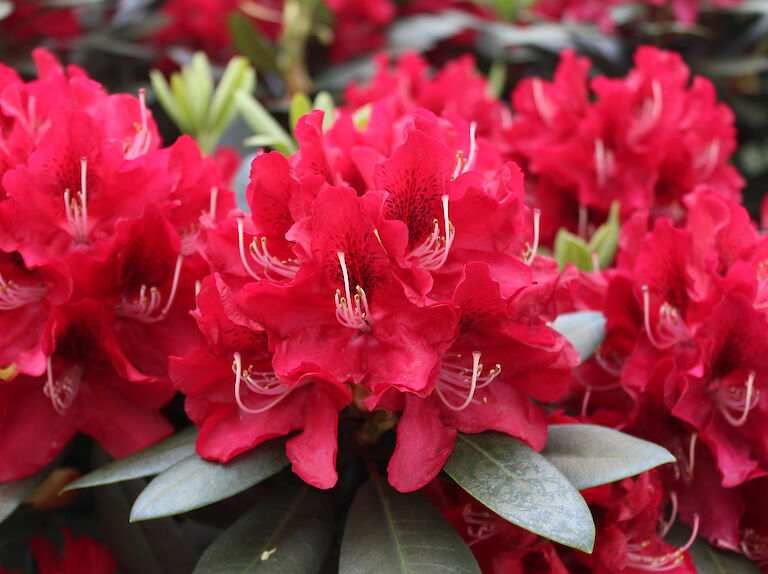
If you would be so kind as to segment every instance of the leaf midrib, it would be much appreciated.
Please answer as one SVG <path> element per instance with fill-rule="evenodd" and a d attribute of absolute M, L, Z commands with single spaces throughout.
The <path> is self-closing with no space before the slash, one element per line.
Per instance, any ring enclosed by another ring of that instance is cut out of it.
<path fill-rule="evenodd" d="M 410 574 L 410 569 L 406 561 L 402 546 L 399 539 L 395 525 L 395 523 L 390 511 L 385 493 L 378 478 L 374 477 L 373 482 L 379 495 L 384 513 L 394 541 L 401 567 L 401 571 L 405 574 Z"/>

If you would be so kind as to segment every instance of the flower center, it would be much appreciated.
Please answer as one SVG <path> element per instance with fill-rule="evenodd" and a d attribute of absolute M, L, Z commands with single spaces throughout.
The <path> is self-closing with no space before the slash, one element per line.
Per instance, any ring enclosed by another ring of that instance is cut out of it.
<path fill-rule="evenodd" d="M 47 379 L 43 391 L 46 396 L 50 398 L 54 409 L 58 414 L 63 415 L 76 399 L 84 371 L 84 367 L 79 364 L 70 365 L 61 372 L 58 378 L 53 377 L 52 358 L 48 356 L 47 363 Z"/>
<path fill-rule="evenodd" d="M 700 179 L 706 179 L 713 173 L 717 166 L 720 155 L 720 140 L 712 140 L 704 151 L 697 156 L 694 165 L 699 174 Z"/>
<path fill-rule="evenodd" d="M 5 311 L 15 309 L 40 299 L 47 293 L 47 287 L 40 285 L 30 285 L 32 286 L 19 285 L 11 280 L 5 280 L 0 273 L 0 311 Z"/>
<path fill-rule="evenodd" d="M 337 320 L 344 326 L 365 331 L 370 331 L 369 319 L 370 315 L 366 293 L 360 285 L 356 285 L 354 297 L 351 293 L 349 275 L 346 263 L 344 252 L 340 251 L 336 253 L 340 263 L 343 276 L 344 286 L 344 292 L 337 288 L 335 295 L 336 315 Z"/>
<path fill-rule="evenodd" d="M 467 545 L 471 546 L 492 537 L 496 534 L 499 526 L 499 520 L 489 511 L 482 509 L 478 509 L 471 503 L 467 503 L 462 510 L 462 517 L 466 525 L 466 530 L 468 537 L 472 539 Z"/>
<path fill-rule="evenodd" d="M 440 225 L 438 219 L 433 219 L 433 231 L 428 235 L 423 243 L 411 251 L 409 257 L 415 259 L 421 267 L 432 270 L 440 268 L 444 264 L 447 259 L 450 249 L 455 237 L 455 230 L 449 219 L 448 210 L 448 203 L 449 199 L 447 195 L 443 195 L 441 198 L 443 209 L 443 222 L 445 233 L 441 234 Z"/>
<path fill-rule="evenodd" d="M 465 410 L 471 403 L 478 403 L 474 396 L 477 390 L 488 386 L 501 373 L 501 364 L 496 364 L 486 375 L 482 375 L 483 366 L 480 362 L 481 352 L 474 351 L 472 355 L 472 368 L 450 361 L 442 360 L 440 372 L 435 390 L 439 397 L 448 408 L 455 411 Z M 447 397 L 448 392 L 465 399 L 458 405 L 453 404 Z M 456 354 L 454 359 L 461 360 L 462 354 Z"/>
<path fill-rule="evenodd" d="M 173 275 L 171 287 L 165 305 L 163 306 L 163 298 L 158 288 L 154 286 L 149 287 L 142 283 L 137 297 L 131 300 L 125 298 L 117 305 L 116 310 L 121 316 L 135 319 L 147 323 L 154 323 L 165 319 L 173 304 L 177 292 L 183 259 L 183 255 L 178 255 Z"/>
<path fill-rule="evenodd" d="M 743 553 L 750 559 L 764 565 L 768 560 L 768 540 L 753 528 L 747 526 L 742 533 L 742 539 L 739 546 Z"/>
<path fill-rule="evenodd" d="M 236 403 L 242 411 L 251 414 L 257 414 L 266 412 L 286 398 L 297 386 L 287 387 L 278 380 L 273 371 L 255 371 L 252 364 L 247 369 L 243 369 L 241 356 L 240 352 L 234 352 L 232 369 L 235 374 L 235 382 L 234 391 Z M 260 408 L 251 408 L 246 406 L 241 395 L 241 385 L 243 381 L 254 397 L 268 400 Z"/>
<path fill-rule="evenodd" d="M 661 117 L 663 109 L 663 95 L 660 83 L 656 79 L 652 83 L 652 97 L 645 99 L 638 115 L 637 121 L 633 126 L 629 136 L 629 142 L 634 143 L 645 135 L 656 126 Z"/>
<path fill-rule="evenodd" d="M 134 129 L 137 133 L 131 140 L 129 137 L 124 146 L 124 156 L 127 160 L 131 160 L 148 153 L 151 142 L 151 134 L 148 128 L 146 101 L 146 89 L 139 89 L 140 119 L 141 124 L 134 124 Z"/>
<path fill-rule="evenodd" d="M 69 224 L 72 236 L 76 243 L 88 243 L 88 222 L 87 199 L 87 158 L 83 157 L 81 160 L 81 188 L 79 192 L 73 195 L 70 189 L 65 189 L 64 196 L 65 213 Z"/>
<path fill-rule="evenodd" d="M 676 308 L 666 301 L 660 308 L 659 313 L 659 318 L 656 335 L 652 329 L 650 315 L 650 293 L 647 285 L 643 285 L 641 288 L 643 295 L 643 306 L 644 324 L 647 335 L 652 345 L 658 349 L 666 349 L 688 338 L 688 329 L 685 323 L 681 318 Z"/>
<path fill-rule="evenodd" d="M 241 261 L 246 271 L 252 278 L 260 280 L 262 277 L 256 273 L 249 263 L 249 259 L 254 261 L 263 269 L 263 278 L 273 279 L 276 274 L 278 276 L 276 280 L 285 279 L 293 279 L 298 271 L 299 265 L 297 261 L 293 259 L 282 260 L 272 255 L 268 250 L 266 237 L 258 238 L 254 237 L 248 247 L 248 251 L 249 257 L 246 256 L 245 247 L 245 242 L 242 216 L 237 217 L 238 235 L 238 247 Z"/>
<path fill-rule="evenodd" d="M 737 427 L 743 426 L 746 422 L 750 412 L 759 402 L 760 390 L 755 388 L 755 378 L 756 374 L 753 370 L 748 376 L 743 386 L 737 386 L 725 385 L 720 381 L 712 383 L 714 387 L 712 394 L 716 404 L 720 412 L 730 425 Z"/>

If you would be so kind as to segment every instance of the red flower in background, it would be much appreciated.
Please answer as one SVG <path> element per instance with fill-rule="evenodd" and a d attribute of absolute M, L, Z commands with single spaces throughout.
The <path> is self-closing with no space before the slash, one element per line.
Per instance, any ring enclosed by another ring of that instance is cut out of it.
<path fill-rule="evenodd" d="M 61 552 L 52 544 L 38 535 L 30 540 L 30 546 L 34 555 L 38 574 L 113 574 L 116 570 L 116 565 L 109 549 L 88 536 L 74 538 L 69 528 L 61 528 L 64 539 L 64 546 Z M 0 566 L 0 574 L 21 574 L 21 571 L 8 572 Z"/>

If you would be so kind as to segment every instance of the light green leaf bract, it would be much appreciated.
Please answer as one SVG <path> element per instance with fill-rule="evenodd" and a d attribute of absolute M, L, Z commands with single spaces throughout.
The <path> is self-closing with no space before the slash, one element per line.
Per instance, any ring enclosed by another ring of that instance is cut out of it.
<path fill-rule="evenodd" d="M 547 445 L 541 454 L 561 472 L 577 489 L 581 490 L 608 483 L 639 474 L 657 466 L 675 461 L 674 456 L 664 448 L 656 444 L 633 437 L 610 428 L 584 424 L 549 425 Z"/>
<path fill-rule="evenodd" d="M 194 454 L 197 431 L 194 427 L 190 427 L 145 449 L 119 460 L 110 463 L 74 481 L 67 486 L 63 491 L 109 484 L 159 474 L 181 460 Z"/>
<path fill-rule="evenodd" d="M 377 477 L 362 486 L 356 493 L 346 524 L 341 550 L 339 574 L 480 574 L 480 570 L 470 550 L 435 508 L 419 493 L 400 494 Z"/>
<path fill-rule="evenodd" d="M 554 244 L 554 258 L 558 264 L 558 268 L 561 272 L 565 267 L 567 263 L 571 263 L 580 270 L 590 272 L 594 270 L 592 255 L 586 242 L 580 237 L 561 227 L 556 234 Z"/>
<path fill-rule="evenodd" d="M 595 526 L 588 506 L 574 486 L 543 456 L 514 438 L 496 433 L 485 433 L 476 435 L 458 434 L 452 454 L 443 468 L 464 490 L 490 509 L 508 521 L 546 538 L 586 552 L 591 552 L 594 544 Z"/>
<path fill-rule="evenodd" d="M 332 511 L 325 497 L 321 492 L 306 485 L 297 485 L 293 483 L 256 504 L 217 538 L 204 552 L 193 574 L 316 574 L 322 566 L 330 544 L 333 528 L 329 523 Z"/>
<path fill-rule="evenodd" d="M 606 319 L 600 311 L 581 311 L 559 315 L 550 326 L 566 338 L 580 354 L 582 363 L 592 356 L 604 339 Z"/>
<path fill-rule="evenodd" d="M 131 522 L 178 514 L 199 508 L 230 497 L 251 487 L 278 472 L 288 464 L 283 439 L 264 443 L 224 464 L 204 460 L 195 454 L 179 461 L 154 479 L 149 484 L 137 498 L 131 511 Z"/>

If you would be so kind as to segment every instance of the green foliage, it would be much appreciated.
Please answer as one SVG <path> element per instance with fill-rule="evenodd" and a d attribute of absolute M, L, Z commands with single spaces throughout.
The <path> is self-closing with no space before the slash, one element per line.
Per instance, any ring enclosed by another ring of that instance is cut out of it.
<path fill-rule="evenodd" d="M 447 462 L 444 469 L 462 488 L 490 509 L 508 521 L 541 536 L 588 553 L 592 551 L 595 535 L 595 526 L 588 506 L 574 486 L 546 458 L 515 438 L 495 433 L 485 433 L 476 435 L 459 434 L 452 453 Z"/>
<path fill-rule="evenodd" d="M 581 362 L 586 361 L 599 347 L 605 336 L 605 329 L 606 319 L 600 311 L 580 311 L 559 315 L 550 326 L 557 331 L 568 339 L 568 340 L 580 354 Z"/>
<path fill-rule="evenodd" d="M 255 89 L 256 75 L 245 57 L 232 57 L 214 91 L 213 73 L 208 58 L 204 53 L 198 52 L 193 56 L 191 64 L 182 68 L 180 72 L 173 73 L 170 78 L 170 84 L 158 69 L 150 71 L 150 78 L 155 95 L 163 108 L 182 133 L 190 135 L 197 141 L 204 154 L 212 153 L 224 132 L 236 117 L 238 110 L 235 100 L 235 94 L 239 92 L 250 93 Z"/>
<path fill-rule="evenodd" d="M 67 485 L 64 491 L 108 484 L 159 474 L 181 460 L 194 454 L 197 431 L 193 426 L 134 454 L 101 467 Z"/>
<path fill-rule="evenodd" d="M 551 463 L 579 490 L 613 482 L 636 475 L 661 465 L 675 461 L 675 457 L 664 448 L 653 443 L 639 439 L 606 427 L 583 424 L 549 425 L 547 445 L 541 453 Z"/>
<path fill-rule="evenodd" d="M 316 574 L 321 569 L 329 548 L 332 532 L 331 522 L 332 510 L 326 495 L 311 487 L 291 481 L 275 493 L 256 504 L 218 537 L 204 552 L 193 574 Z"/>
<path fill-rule="evenodd" d="M 284 440 L 275 440 L 263 444 L 223 464 L 205 460 L 194 454 L 178 462 L 152 480 L 135 501 L 131 514 L 131 522 L 184 513 L 233 496 L 259 483 L 278 472 L 288 464 L 284 451 Z"/>
<path fill-rule="evenodd" d="M 620 231 L 619 204 L 615 201 L 612 205 L 606 222 L 595 231 L 589 242 L 563 228 L 559 229 L 556 235 L 554 245 L 554 257 L 561 272 L 568 262 L 581 270 L 589 272 L 596 271 L 595 264 L 596 262 L 601 270 L 612 266 L 617 250 Z"/>
<path fill-rule="evenodd" d="M 250 94 L 244 91 L 240 91 L 234 95 L 242 117 L 253 131 L 255 136 L 245 141 L 246 145 L 255 145 L 259 147 L 269 146 L 286 155 L 290 155 L 297 150 L 296 142 L 291 137 L 260 102 Z"/>
<path fill-rule="evenodd" d="M 470 550 L 433 505 L 417 493 L 402 494 L 393 489 L 378 476 L 374 477 L 357 490 L 346 524 L 341 551 L 339 574 L 479 574 L 480 570 Z"/>

